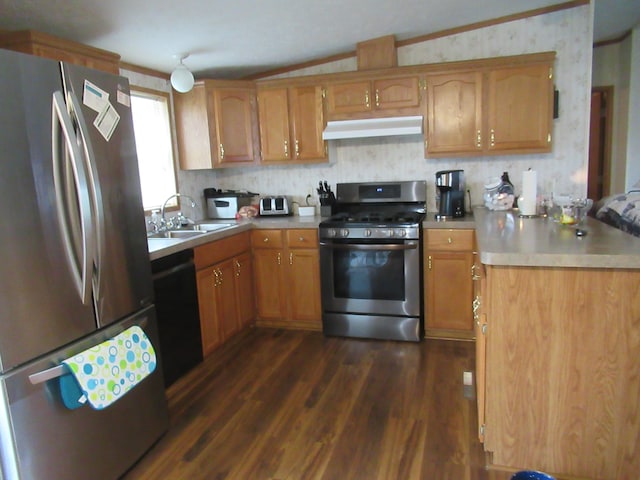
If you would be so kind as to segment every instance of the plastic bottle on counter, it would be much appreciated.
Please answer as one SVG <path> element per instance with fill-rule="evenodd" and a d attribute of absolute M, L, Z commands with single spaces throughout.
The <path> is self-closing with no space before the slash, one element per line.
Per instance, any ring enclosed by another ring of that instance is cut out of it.
<path fill-rule="evenodd" d="M 517 208 L 517 197 L 515 194 L 515 189 L 513 184 L 510 180 L 509 175 L 507 171 L 504 171 L 502 175 L 501 180 L 504 185 L 509 185 L 511 188 L 511 194 L 513 194 L 514 198 L 512 206 L 512 208 Z"/>

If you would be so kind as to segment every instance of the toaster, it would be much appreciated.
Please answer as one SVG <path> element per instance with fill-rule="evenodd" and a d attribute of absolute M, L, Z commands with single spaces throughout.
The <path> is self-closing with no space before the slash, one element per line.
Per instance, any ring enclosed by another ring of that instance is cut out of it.
<path fill-rule="evenodd" d="M 259 214 L 266 216 L 276 216 L 278 215 L 283 216 L 291 214 L 291 202 L 288 196 L 274 196 L 270 197 L 264 197 L 260 198 L 259 207 Z"/>

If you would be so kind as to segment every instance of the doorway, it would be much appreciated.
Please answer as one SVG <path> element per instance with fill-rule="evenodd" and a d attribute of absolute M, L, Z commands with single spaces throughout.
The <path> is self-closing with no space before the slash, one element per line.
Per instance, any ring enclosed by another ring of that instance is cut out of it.
<path fill-rule="evenodd" d="M 613 109 L 613 86 L 592 87 L 591 102 L 588 175 L 587 186 L 587 196 L 595 202 L 610 194 L 611 170 L 611 145 Z"/>

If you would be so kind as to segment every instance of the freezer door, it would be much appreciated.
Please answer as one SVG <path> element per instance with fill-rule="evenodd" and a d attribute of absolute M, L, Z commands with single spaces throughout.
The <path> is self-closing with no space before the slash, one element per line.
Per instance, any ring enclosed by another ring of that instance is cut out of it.
<path fill-rule="evenodd" d="M 130 108 L 128 80 L 124 78 L 74 65 L 62 64 L 63 76 L 69 109 L 77 128 L 78 139 L 86 160 L 91 198 L 94 205 L 95 227 L 97 240 L 93 289 L 98 325 L 103 326 L 122 318 L 151 303 L 153 292 L 139 177 L 132 118 Z"/>
<path fill-rule="evenodd" d="M 4 198 L 0 205 L 0 356 L 0 372 L 4 372 L 94 331 L 96 327 L 91 300 L 84 305 L 77 291 L 75 273 L 66 261 L 66 251 L 58 229 L 52 165 L 52 101 L 54 92 L 62 90 L 59 63 L 0 49 L 0 189 Z M 83 232 L 76 232 L 79 239 Z"/>
<path fill-rule="evenodd" d="M 114 479 L 119 477 L 139 459 L 167 429 L 168 417 L 161 366 L 118 400 L 103 410 L 94 410 L 88 404 L 74 410 L 67 409 L 62 403 L 57 377 L 33 385 L 30 377 L 38 380 L 37 374 L 59 364 L 63 360 L 114 336 L 133 325 L 141 326 L 159 353 L 155 309 L 151 306 L 139 315 L 117 323 L 80 342 L 21 368 L 0 379 L 0 450 L 2 454 L 2 475 L 4 480 L 33 479 L 59 480 Z"/>

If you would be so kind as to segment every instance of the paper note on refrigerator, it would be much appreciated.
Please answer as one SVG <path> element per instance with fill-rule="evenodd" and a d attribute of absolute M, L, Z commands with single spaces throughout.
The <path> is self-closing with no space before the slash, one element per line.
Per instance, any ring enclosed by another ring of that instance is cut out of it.
<path fill-rule="evenodd" d="M 99 113 L 103 111 L 109 102 L 109 93 L 103 90 L 94 84 L 85 79 L 84 81 L 83 100 L 83 104 L 95 111 Z"/>
<path fill-rule="evenodd" d="M 105 139 L 105 140 L 109 141 L 120 120 L 120 116 L 111 103 L 107 102 L 103 110 L 99 113 L 94 122 L 94 125 Z"/>

